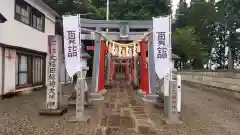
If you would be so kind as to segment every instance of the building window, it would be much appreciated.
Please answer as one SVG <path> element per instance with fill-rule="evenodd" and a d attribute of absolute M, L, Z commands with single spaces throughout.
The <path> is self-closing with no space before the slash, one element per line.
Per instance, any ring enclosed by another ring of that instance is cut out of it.
<path fill-rule="evenodd" d="M 21 2 L 22 3 L 16 3 L 16 19 L 26 24 L 29 24 L 30 22 L 30 7 L 29 7 Z"/>
<path fill-rule="evenodd" d="M 21 88 L 26 87 L 39 85 L 43 85 L 44 83 L 44 73 L 45 75 L 44 68 L 44 57 L 40 57 L 36 56 L 21 54 L 17 53 L 16 62 L 16 88 Z"/>
<path fill-rule="evenodd" d="M 14 0 L 16 1 L 15 8 L 15 19 L 28 25 L 43 32 L 44 32 L 45 26 L 45 18 L 44 14 L 39 11 L 26 2 L 21 0 Z"/>
<path fill-rule="evenodd" d="M 27 85 L 28 83 L 28 56 L 22 55 L 18 55 L 16 59 L 16 67 L 17 65 L 16 74 L 17 72 L 16 76 L 17 80 L 16 78 L 16 85 L 18 86 Z"/>
<path fill-rule="evenodd" d="M 44 16 L 42 15 L 41 14 L 39 11 L 35 10 L 33 11 L 32 12 L 32 26 L 37 29 L 41 31 L 43 31 L 44 24 L 43 26 L 44 23 L 43 22 L 44 18 L 43 20 Z"/>
<path fill-rule="evenodd" d="M 44 67 L 43 59 L 40 57 L 33 57 L 33 83 L 34 85 L 43 84 L 43 79 L 44 81 L 43 76 L 43 65 Z"/>

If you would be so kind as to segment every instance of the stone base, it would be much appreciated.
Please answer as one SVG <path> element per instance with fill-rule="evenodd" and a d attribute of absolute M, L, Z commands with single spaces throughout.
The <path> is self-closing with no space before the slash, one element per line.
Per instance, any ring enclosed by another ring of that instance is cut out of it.
<path fill-rule="evenodd" d="M 150 94 L 148 95 L 147 95 L 141 98 L 141 100 L 145 103 L 156 103 L 157 99 L 156 101 L 157 97 L 157 95 L 154 95 Z"/>
<path fill-rule="evenodd" d="M 92 101 L 97 100 L 104 100 L 104 97 L 102 96 L 103 95 L 97 92 L 95 93 L 90 93 L 90 97 Z"/>
<path fill-rule="evenodd" d="M 140 89 L 138 89 L 137 92 L 141 97 L 143 97 L 147 94 L 144 92 Z"/>
<path fill-rule="evenodd" d="M 105 89 L 101 89 L 103 90 L 99 92 L 102 96 L 106 94 L 107 92 L 107 90 Z"/>
<path fill-rule="evenodd" d="M 68 100 L 68 105 L 73 106 L 77 105 L 76 104 L 76 100 Z M 84 107 L 87 108 L 94 106 L 92 105 L 94 104 L 90 103 L 89 104 L 85 102 L 84 103 Z"/>
<path fill-rule="evenodd" d="M 162 100 L 162 98 L 157 97 L 156 100 L 156 104 L 155 104 L 157 107 L 164 108 L 164 100 Z"/>
<path fill-rule="evenodd" d="M 164 93 L 162 92 L 157 92 L 158 98 L 159 98 L 163 100 L 164 100 Z"/>
<path fill-rule="evenodd" d="M 164 103 L 156 101 L 155 105 L 157 106 L 155 107 L 164 108 Z"/>
<path fill-rule="evenodd" d="M 169 114 L 165 116 L 164 116 L 163 120 L 165 124 L 172 125 L 178 125 L 184 123 L 181 121 L 181 117 L 180 113 L 175 113 L 171 114 L 172 113 Z"/>
<path fill-rule="evenodd" d="M 80 118 L 75 117 L 77 116 L 73 116 L 69 118 L 68 122 L 76 123 L 77 122 L 81 122 L 85 123 L 91 118 L 88 116 L 84 116 L 86 115 L 83 116 Z"/>
<path fill-rule="evenodd" d="M 67 107 L 65 106 L 61 107 L 58 108 L 60 109 L 40 109 L 39 114 L 39 115 L 52 116 L 61 116 L 65 113 L 67 112 Z"/>
<path fill-rule="evenodd" d="M 180 119 L 180 116 L 179 118 L 173 119 L 163 118 L 164 123 L 168 125 L 179 125 L 183 123 Z"/>

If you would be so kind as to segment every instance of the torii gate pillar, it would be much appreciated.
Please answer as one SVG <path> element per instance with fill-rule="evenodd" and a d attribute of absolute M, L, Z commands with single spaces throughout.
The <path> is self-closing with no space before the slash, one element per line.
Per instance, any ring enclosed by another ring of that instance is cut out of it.
<path fill-rule="evenodd" d="M 141 92 L 148 94 L 149 94 L 149 81 L 148 77 L 149 79 L 148 74 L 148 64 L 146 58 L 147 58 L 146 55 L 147 48 L 146 45 L 146 41 L 142 40 L 140 43 L 140 49 L 141 57 L 140 55 L 141 60 L 140 71 L 140 88 Z"/>
<path fill-rule="evenodd" d="M 101 40 L 100 49 L 100 57 L 99 70 L 98 75 L 99 73 L 98 84 L 98 92 L 100 92 L 100 93 L 104 91 L 105 90 L 104 87 L 105 80 L 104 76 L 104 72 L 105 58 L 104 59 L 105 55 L 105 46 L 106 48 L 104 40 Z"/>
<path fill-rule="evenodd" d="M 149 93 L 141 99 L 145 102 L 154 103 L 156 103 L 157 93 L 156 85 L 157 83 L 157 78 L 155 70 L 154 53 L 154 49 L 152 41 L 152 34 L 150 34 L 148 38 L 148 72 L 147 70 L 148 74 L 148 80 L 149 84 L 148 82 Z"/>
<path fill-rule="evenodd" d="M 92 88 L 90 94 L 92 100 L 102 100 L 104 99 L 102 95 L 106 93 L 106 90 L 104 88 L 104 48 L 105 46 L 104 41 L 101 41 L 101 37 L 99 33 L 94 33 L 96 34 L 95 37 L 94 54 L 93 61 L 92 80 Z M 100 31 L 100 28 L 95 29 L 98 31 Z"/>

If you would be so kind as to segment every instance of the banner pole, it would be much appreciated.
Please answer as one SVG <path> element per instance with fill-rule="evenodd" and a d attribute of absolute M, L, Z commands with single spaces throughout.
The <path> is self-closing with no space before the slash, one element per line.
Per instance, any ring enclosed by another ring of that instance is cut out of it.
<path fill-rule="evenodd" d="M 78 14 L 77 17 L 78 23 L 78 27 L 79 36 L 78 38 L 79 42 L 78 49 L 79 53 L 78 51 L 79 62 L 78 60 L 79 66 L 78 64 L 80 71 L 77 72 L 77 82 L 75 86 L 76 92 L 76 114 L 75 118 L 70 119 L 69 121 L 72 122 L 86 122 L 89 118 L 89 117 L 84 115 L 84 98 L 85 82 L 85 68 L 83 71 L 83 67 L 81 54 L 82 50 L 81 37 L 81 29 L 80 14 Z"/>
<path fill-rule="evenodd" d="M 170 75 L 170 80 L 172 80 L 172 40 L 171 42 L 172 35 L 171 37 L 172 31 L 172 24 L 171 26 L 172 22 L 172 15 L 170 15 L 169 18 L 169 26 L 170 24 L 169 29 L 169 51 L 170 57 L 169 58 L 170 60 L 169 61 Z"/>
<path fill-rule="evenodd" d="M 168 64 L 169 71 L 169 75 L 168 73 L 166 80 L 164 77 L 164 81 L 165 79 L 167 84 L 164 85 L 168 87 L 164 87 L 166 88 L 165 89 L 167 88 L 167 90 L 169 94 L 164 96 L 166 96 L 166 104 L 164 100 L 164 102 L 165 106 L 163 107 L 167 109 L 163 109 L 166 110 L 166 115 L 168 119 L 170 119 L 172 111 L 171 105 L 171 101 L 172 101 L 170 97 L 171 95 L 172 97 L 172 93 L 171 91 L 172 87 L 171 84 L 172 86 L 171 80 L 172 82 L 172 75 L 171 62 L 172 56 L 171 41 L 171 15 L 167 18 L 169 18 L 169 34 L 168 32 L 169 40 L 169 65 Z"/>

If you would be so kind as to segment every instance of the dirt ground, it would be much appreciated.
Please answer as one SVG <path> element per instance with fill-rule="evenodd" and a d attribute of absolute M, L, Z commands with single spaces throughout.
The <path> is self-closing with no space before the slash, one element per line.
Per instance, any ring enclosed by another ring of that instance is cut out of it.
<path fill-rule="evenodd" d="M 115 88 L 109 89 L 105 97 L 104 101 L 95 101 L 93 107 L 86 109 L 86 113 L 91 119 L 86 123 L 72 123 L 68 122 L 69 118 L 75 115 L 75 106 L 69 106 L 66 114 L 62 116 L 39 116 L 38 113 L 39 109 L 43 107 L 46 95 L 45 94 L 45 90 L 35 91 L 29 94 L 14 97 L 8 99 L 0 100 L 0 135 L 144 135 L 223 135 L 240 135 L 240 102 L 233 99 L 225 98 L 198 88 L 192 88 L 185 85 L 183 87 L 183 106 L 182 110 L 183 120 L 183 125 L 164 125 L 162 119 L 163 111 L 161 108 L 157 108 L 150 104 L 141 104 L 139 97 L 132 88 L 123 84 L 118 84 Z M 71 92 L 72 86 L 63 86 L 64 96 L 64 103 Z"/>

